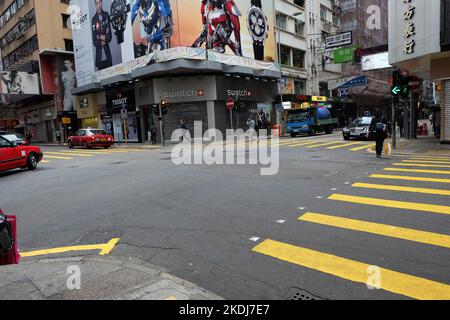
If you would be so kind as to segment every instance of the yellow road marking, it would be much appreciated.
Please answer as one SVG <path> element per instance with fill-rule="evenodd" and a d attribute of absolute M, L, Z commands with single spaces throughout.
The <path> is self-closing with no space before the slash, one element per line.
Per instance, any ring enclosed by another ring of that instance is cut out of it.
<path fill-rule="evenodd" d="M 388 175 L 375 174 L 370 176 L 370 178 L 389 179 L 397 180 L 416 181 L 432 182 L 445 183 L 450 183 L 450 179 L 428 178 L 430 177 L 412 177 L 408 176 Z"/>
<path fill-rule="evenodd" d="M 313 148 L 325 146 L 336 144 L 342 144 L 342 141 L 334 141 L 332 142 L 322 143 L 309 146 L 306 147 L 308 148 Z"/>
<path fill-rule="evenodd" d="M 51 156 L 44 154 L 44 157 L 47 158 L 54 159 L 67 160 L 71 160 L 74 158 L 69 157 L 55 156 Z"/>
<path fill-rule="evenodd" d="M 415 211 L 420 211 L 436 213 L 443 214 L 450 214 L 450 206 L 437 205 L 421 203 L 411 202 L 407 202 L 375 198 L 363 197 L 352 196 L 339 194 L 333 194 L 327 199 L 332 200 L 369 205 L 383 207 L 412 210 Z"/>
<path fill-rule="evenodd" d="M 402 160 L 402 162 L 411 163 L 416 163 L 433 164 L 450 164 L 450 162 L 448 161 L 431 161 L 427 159 L 426 161 L 418 159 L 412 159 L 410 160 Z"/>
<path fill-rule="evenodd" d="M 399 172 L 418 173 L 424 173 L 439 174 L 443 174 L 450 175 L 450 171 L 434 170 L 429 170 L 415 169 L 411 169 L 393 168 L 385 168 L 384 171 L 394 171 Z"/>
<path fill-rule="evenodd" d="M 442 161 L 450 161 L 450 158 L 438 157 L 429 157 L 413 156 L 409 156 L 410 160 L 415 160 L 413 159 L 420 160 L 424 160 L 431 161 L 435 160 Z"/>
<path fill-rule="evenodd" d="M 174 296 L 170 296 L 165 299 L 166 300 L 176 300 L 178 299 Z"/>
<path fill-rule="evenodd" d="M 82 157 L 92 157 L 92 155 L 72 153 L 68 152 L 45 152 L 46 156 L 47 154 L 56 155 L 62 155 L 62 156 L 66 155 Z"/>
<path fill-rule="evenodd" d="M 375 144 L 370 144 L 372 145 L 367 145 L 360 147 L 358 147 L 350 149 L 350 151 L 357 151 L 369 149 L 375 146 Z"/>
<path fill-rule="evenodd" d="M 378 184 L 360 183 L 356 183 L 352 185 L 352 187 L 383 190 L 401 191 L 406 192 L 419 193 L 437 195 L 443 195 L 450 196 L 450 190 L 434 189 L 426 188 L 404 187 L 404 186 L 382 185 Z"/>
<path fill-rule="evenodd" d="M 251 251 L 269 256 L 301 266 L 355 282 L 366 284 L 370 278 L 371 273 L 369 272 L 371 265 L 337 256 L 268 239 L 263 242 L 252 249 Z M 445 300 L 450 299 L 450 287 L 449 285 L 410 275 L 405 274 L 387 269 L 380 268 L 380 289 L 418 299 L 429 300 Z"/>
<path fill-rule="evenodd" d="M 43 163 L 49 163 L 52 161 L 43 160 L 39 162 Z"/>
<path fill-rule="evenodd" d="M 353 230 L 375 234 L 396 238 L 417 242 L 448 248 L 450 248 L 450 236 L 448 235 L 429 232 L 405 228 L 382 224 L 333 216 L 309 212 L 298 218 L 298 220 L 336 227 L 340 228 Z"/>
<path fill-rule="evenodd" d="M 300 143 L 289 145 L 290 148 L 298 147 L 301 146 L 313 144 L 318 143 L 315 141 L 311 141 L 307 142 Z"/>
<path fill-rule="evenodd" d="M 421 167 L 428 167 L 445 168 L 450 168 L 450 165 L 437 165 L 429 164 L 411 163 L 395 163 L 392 165 L 397 166 L 404 166 Z"/>
<path fill-rule="evenodd" d="M 284 142 L 280 142 L 279 145 L 283 145 L 285 146 L 290 145 L 294 145 L 306 143 L 311 143 L 315 141 L 313 140 L 298 140 L 296 141 L 290 141 Z"/>
<path fill-rule="evenodd" d="M 357 145 L 361 144 L 361 142 L 351 142 L 353 143 L 348 143 L 341 145 L 329 147 L 326 148 L 328 149 L 335 149 L 342 148 L 350 146 Z"/>
<path fill-rule="evenodd" d="M 79 150 L 76 150 L 72 151 L 65 151 L 69 153 L 80 154 L 91 154 L 95 155 L 102 154 L 112 154 L 111 152 L 97 151 L 91 151 Z"/>
<path fill-rule="evenodd" d="M 75 251 L 82 251 L 101 250 L 99 255 L 106 255 L 110 253 L 117 244 L 121 238 L 113 238 L 107 243 L 102 244 L 86 245 L 74 246 L 54 248 L 27 252 L 20 252 L 20 256 L 25 257 L 30 257 L 46 255 L 62 253 L 70 252 Z"/>

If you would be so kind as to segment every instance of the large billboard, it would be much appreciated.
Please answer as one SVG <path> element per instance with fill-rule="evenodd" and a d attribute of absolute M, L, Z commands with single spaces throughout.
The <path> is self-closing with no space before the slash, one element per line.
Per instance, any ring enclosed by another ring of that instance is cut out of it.
<path fill-rule="evenodd" d="M 38 75 L 34 73 L 20 72 L 11 71 L 9 72 L 4 71 L 0 73 L 0 94 L 6 94 L 17 95 L 22 94 L 35 95 L 40 94 L 39 87 L 38 79 Z"/>
<path fill-rule="evenodd" d="M 96 72 L 107 70 L 117 65 L 170 48 L 183 47 L 204 48 L 220 53 L 250 58 L 260 61 L 275 61 L 276 47 L 274 32 L 274 9 L 272 0 L 121 0 L 72 0 L 70 9 L 75 51 L 75 57 L 78 85 L 81 86 L 92 82 Z"/>

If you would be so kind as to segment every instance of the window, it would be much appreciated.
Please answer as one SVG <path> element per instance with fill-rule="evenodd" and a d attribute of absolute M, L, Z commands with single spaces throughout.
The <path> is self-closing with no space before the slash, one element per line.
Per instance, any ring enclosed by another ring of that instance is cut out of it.
<path fill-rule="evenodd" d="M 304 7 L 305 5 L 305 0 L 294 0 L 294 2 L 293 0 L 294 4 L 299 5 L 297 6 Z"/>
<path fill-rule="evenodd" d="M 287 16 L 280 13 L 277 13 L 276 18 L 276 23 L 278 28 L 285 30 L 287 30 Z"/>
<path fill-rule="evenodd" d="M 289 66 L 292 66 L 291 59 L 291 50 L 289 47 L 282 45 L 281 46 L 281 51 L 280 56 L 281 60 L 281 64 Z"/>
<path fill-rule="evenodd" d="M 297 79 L 295 80 L 294 81 L 294 93 L 297 95 L 306 95 L 306 80 L 304 79 Z"/>
<path fill-rule="evenodd" d="M 301 21 L 297 21 L 295 24 L 295 32 L 297 36 L 299 36 L 303 37 L 305 34 L 305 23 Z"/>
<path fill-rule="evenodd" d="M 322 20 L 326 20 L 327 16 L 327 8 L 323 6 L 321 6 L 320 9 L 320 16 Z"/>
<path fill-rule="evenodd" d="M 292 49 L 293 62 L 293 66 L 299 68 L 305 68 L 305 52 L 301 50 L 296 49 Z"/>
<path fill-rule="evenodd" d="M 70 18 L 70 15 L 66 14 L 61 14 L 62 20 L 62 21 L 63 28 L 68 28 L 68 22 Z"/>
<path fill-rule="evenodd" d="M 64 39 L 65 45 L 65 49 L 66 51 L 70 51 L 73 52 L 74 48 L 73 44 L 73 40 L 68 39 Z"/>

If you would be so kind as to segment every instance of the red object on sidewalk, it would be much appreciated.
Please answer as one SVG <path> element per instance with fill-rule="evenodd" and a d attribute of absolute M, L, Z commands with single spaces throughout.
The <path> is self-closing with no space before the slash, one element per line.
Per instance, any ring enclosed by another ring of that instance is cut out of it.
<path fill-rule="evenodd" d="M 17 233 L 17 221 L 16 216 L 12 215 L 7 215 L 7 222 L 9 223 L 12 236 L 14 240 L 13 247 L 8 254 L 9 255 L 4 256 L 0 256 L 0 265 L 18 264 L 20 260 L 20 256 L 18 248 Z M 0 214 L 2 214 L 3 213 L 1 209 L 0 210 Z"/>

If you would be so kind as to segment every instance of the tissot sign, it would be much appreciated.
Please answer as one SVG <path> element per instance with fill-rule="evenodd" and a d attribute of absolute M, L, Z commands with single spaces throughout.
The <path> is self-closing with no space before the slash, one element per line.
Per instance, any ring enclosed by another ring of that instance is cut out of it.
<path fill-rule="evenodd" d="M 389 10 L 389 63 L 394 64 L 399 62 L 434 53 L 440 52 L 440 1 L 420 0 L 397 0 L 388 2 Z"/>

